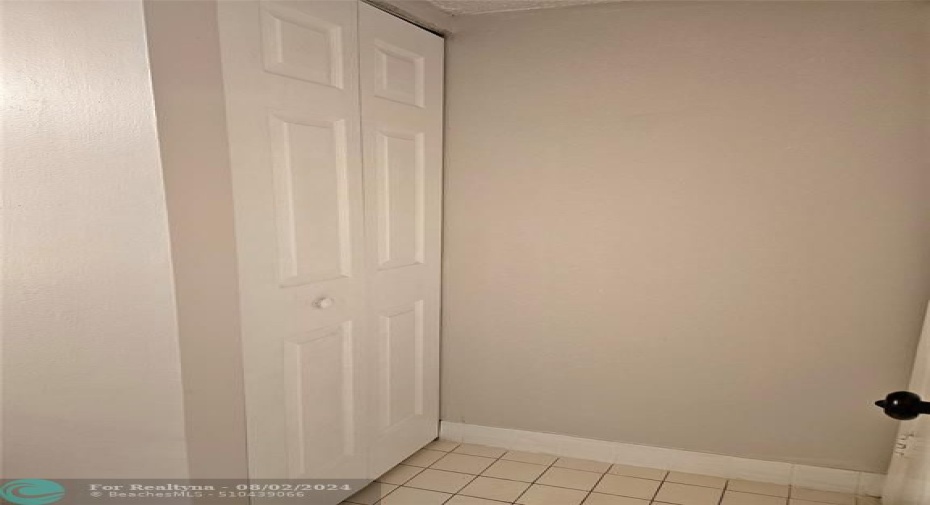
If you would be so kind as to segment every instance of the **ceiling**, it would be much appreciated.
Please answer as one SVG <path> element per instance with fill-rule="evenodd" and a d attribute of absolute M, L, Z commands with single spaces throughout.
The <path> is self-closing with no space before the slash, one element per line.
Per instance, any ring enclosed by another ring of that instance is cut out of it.
<path fill-rule="evenodd" d="M 513 11 L 552 8 L 599 3 L 606 3 L 618 0 L 428 0 L 433 4 L 447 13 L 454 16 L 483 14 L 487 13 Z"/>

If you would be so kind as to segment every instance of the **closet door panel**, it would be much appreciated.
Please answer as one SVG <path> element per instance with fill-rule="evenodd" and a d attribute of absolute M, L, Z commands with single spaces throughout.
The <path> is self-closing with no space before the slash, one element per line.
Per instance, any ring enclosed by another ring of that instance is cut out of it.
<path fill-rule="evenodd" d="M 377 228 L 370 231 L 377 234 L 378 260 L 379 271 L 421 264 L 424 262 L 425 235 L 425 166 L 424 145 L 425 135 L 421 132 L 410 132 L 379 130 L 374 132 L 375 158 L 375 170 L 369 171 L 376 179 L 376 193 L 378 219 Z"/>
<path fill-rule="evenodd" d="M 374 400 L 376 413 L 370 422 L 373 474 L 385 471 L 437 436 L 439 407 L 439 333 L 442 161 L 442 105 L 443 39 L 366 4 L 360 5 L 359 38 L 366 223 L 366 265 L 369 283 L 369 325 L 376 329 L 371 368 L 376 371 L 381 391 Z"/>
<path fill-rule="evenodd" d="M 218 3 L 233 180 L 239 269 L 249 462 L 251 478 L 358 478 L 368 476 L 367 427 L 370 379 L 365 367 L 365 350 L 370 344 L 366 275 L 358 75 L 358 3 L 351 1 L 302 1 L 272 2 L 234 1 Z"/>

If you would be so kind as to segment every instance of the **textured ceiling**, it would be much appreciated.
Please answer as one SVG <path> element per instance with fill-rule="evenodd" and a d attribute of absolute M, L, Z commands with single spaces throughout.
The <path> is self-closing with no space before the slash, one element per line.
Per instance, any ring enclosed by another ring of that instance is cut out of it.
<path fill-rule="evenodd" d="M 498 12 L 564 7 L 587 4 L 613 2 L 618 0 L 428 0 L 444 11 L 454 16 L 463 15 L 471 15 Z"/>

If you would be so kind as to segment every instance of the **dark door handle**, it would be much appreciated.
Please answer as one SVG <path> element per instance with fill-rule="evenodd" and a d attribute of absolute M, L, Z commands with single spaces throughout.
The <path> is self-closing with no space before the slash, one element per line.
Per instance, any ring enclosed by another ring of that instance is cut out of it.
<path fill-rule="evenodd" d="M 900 391 L 889 394 L 884 400 L 880 400 L 874 403 L 879 407 L 884 409 L 885 414 L 895 419 L 902 420 L 911 420 L 916 418 L 922 414 L 930 414 L 930 402 L 924 402 L 919 395 L 905 391 Z"/>

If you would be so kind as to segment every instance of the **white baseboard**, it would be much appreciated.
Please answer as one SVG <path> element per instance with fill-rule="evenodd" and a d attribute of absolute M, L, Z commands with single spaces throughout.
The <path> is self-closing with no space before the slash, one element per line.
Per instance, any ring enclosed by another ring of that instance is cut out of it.
<path fill-rule="evenodd" d="M 751 459 L 598 440 L 554 434 L 481 426 L 441 421 L 441 438 L 462 443 L 490 445 L 513 450 L 546 453 L 560 456 L 702 474 L 722 477 L 792 485 L 812 489 L 880 497 L 885 475 L 871 473 Z"/>

